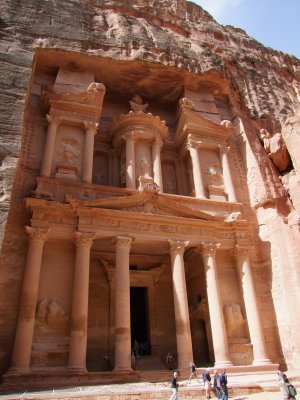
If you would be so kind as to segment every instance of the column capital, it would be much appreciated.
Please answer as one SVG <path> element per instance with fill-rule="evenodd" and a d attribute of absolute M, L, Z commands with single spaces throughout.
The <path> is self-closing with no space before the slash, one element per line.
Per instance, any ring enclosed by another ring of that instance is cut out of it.
<path fill-rule="evenodd" d="M 170 253 L 173 254 L 178 254 L 183 255 L 186 247 L 189 245 L 189 241 L 178 241 L 170 239 L 169 241 L 170 247 Z"/>
<path fill-rule="evenodd" d="M 122 135 L 122 139 L 126 142 L 127 141 L 136 141 L 136 136 L 135 138 L 134 132 L 128 132 Z"/>
<path fill-rule="evenodd" d="M 229 152 L 230 148 L 230 146 L 222 145 L 218 145 L 219 151 L 221 154 L 227 154 Z"/>
<path fill-rule="evenodd" d="M 89 249 L 92 245 L 96 235 L 93 233 L 80 232 L 76 231 L 74 234 L 74 238 L 76 245 L 76 246 L 89 247 Z"/>
<path fill-rule="evenodd" d="M 122 236 L 116 236 L 115 241 L 116 239 L 116 246 L 119 248 L 130 249 L 132 241 L 133 240 L 132 237 Z"/>
<path fill-rule="evenodd" d="M 35 241 L 45 242 L 47 238 L 49 231 L 49 229 L 38 228 L 27 226 L 26 225 L 25 229 L 30 239 L 30 240 Z"/>
<path fill-rule="evenodd" d="M 152 143 L 152 145 L 158 145 L 160 149 L 162 148 L 163 144 L 163 142 L 160 137 L 156 136 L 155 135 Z"/>
<path fill-rule="evenodd" d="M 84 125 L 86 132 L 90 131 L 91 132 L 95 135 L 97 132 L 97 130 L 99 126 L 99 124 L 91 121 L 87 121 L 82 124 Z"/>
<path fill-rule="evenodd" d="M 206 256 L 212 256 L 214 257 L 216 253 L 217 248 L 219 248 L 221 244 L 220 243 L 208 242 L 202 242 L 201 245 L 201 253 Z"/>
<path fill-rule="evenodd" d="M 185 146 L 187 150 L 196 149 L 196 150 L 201 146 L 202 142 L 203 141 L 196 141 L 193 139 L 194 138 L 188 137 L 186 141 Z"/>
<path fill-rule="evenodd" d="M 237 259 L 246 258 L 244 257 L 249 257 L 249 255 L 252 249 L 251 248 L 251 247 L 242 246 L 238 245 L 235 245 L 234 250 L 234 254 Z"/>
<path fill-rule="evenodd" d="M 60 115 L 54 114 L 50 113 L 52 114 L 47 114 L 46 117 L 48 124 L 51 124 L 56 126 L 57 127 L 62 121 L 62 116 Z"/>

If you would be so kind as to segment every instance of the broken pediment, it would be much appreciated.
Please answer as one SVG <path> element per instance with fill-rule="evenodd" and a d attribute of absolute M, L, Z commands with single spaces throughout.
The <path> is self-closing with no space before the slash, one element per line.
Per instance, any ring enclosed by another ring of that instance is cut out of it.
<path fill-rule="evenodd" d="M 175 142 L 178 147 L 181 147 L 188 135 L 192 134 L 197 135 L 197 137 L 205 143 L 211 140 L 220 144 L 225 144 L 227 139 L 233 132 L 234 128 L 231 122 L 226 120 L 221 122 L 221 125 L 205 117 L 198 113 L 190 100 L 186 99 L 181 99 L 180 104 L 180 116 L 175 136 Z"/>
<path fill-rule="evenodd" d="M 66 200 L 73 208 L 80 207 L 103 209 L 107 209 L 123 211 L 135 212 L 156 215 L 161 215 L 179 217 L 198 219 L 210 221 L 224 220 L 224 215 L 217 216 L 188 207 L 168 198 L 163 197 L 157 193 L 151 192 L 142 192 L 129 196 L 108 198 L 92 200 L 82 200 L 76 199 L 71 196 L 66 196 Z"/>

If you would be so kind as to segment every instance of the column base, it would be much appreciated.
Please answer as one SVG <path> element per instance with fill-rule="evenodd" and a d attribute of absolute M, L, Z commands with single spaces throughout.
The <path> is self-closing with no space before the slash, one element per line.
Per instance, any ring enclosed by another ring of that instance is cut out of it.
<path fill-rule="evenodd" d="M 8 369 L 8 370 L 5 374 L 6 376 L 15 375 L 27 375 L 32 373 L 31 368 L 24 368 L 12 367 Z"/>
<path fill-rule="evenodd" d="M 226 360 L 224 361 L 219 361 L 215 363 L 214 368 L 218 369 L 222 369 L 233 366 L 233 364 L 230 360 Z"/>
<path fill-rule="evenodd" d="M 86 373 L 88 372 L 86 368 L 87 367 L 68 367 L 67 370 L 68 372 L 77 373 Z"/>
<path fill-rule="evenodd" d="M 115 372 L 121 372 L 123 371 L 128 372 L 132 372 L 133 370 L 131 366 L 124 365 L 122 366 L 117 366 L 112 370 Z"/>
<path fill-rule="evenodd" d="M 272 365 L 272 364 L 271 360 L 270 360 L 266 358 L 267 359 L 260 359 L 254 360 L 252 364 L 253 366 L 257 366 Z"/>

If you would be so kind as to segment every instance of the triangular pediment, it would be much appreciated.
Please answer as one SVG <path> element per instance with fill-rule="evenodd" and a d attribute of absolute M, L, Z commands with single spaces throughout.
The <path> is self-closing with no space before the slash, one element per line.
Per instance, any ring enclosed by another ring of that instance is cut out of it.
<path fill-rule="evenodd" d="M 181 109 L 180 117 L 179 119 L 175 136 L 175 142 L 177 146 L 181 146 L 189 134 L 201 135 L 214 138 L 218 138 L 221 142 L 225 141 L 231 134 L 235 129 L 229 121 L 224 121 L 220 124 L 205 117 L 198 112 L 191 108 L 182 106 Z"/>
<path fill-rule="evenodd" d="M 66 201 L 71 204 L 73 208 L 80 207 L 99 209 L 107 209 L 148 214 L 198 219 L 211 221 L 224 220 L 224 216 L 217 216 L 198 210 L 191 208 L 165 196 L 152 192 L 143 191 L 129 196 L 115 197 L 106 198 L 91 200 L 82 200 L 76 199 L 70 196 L 66 196 Z"/>

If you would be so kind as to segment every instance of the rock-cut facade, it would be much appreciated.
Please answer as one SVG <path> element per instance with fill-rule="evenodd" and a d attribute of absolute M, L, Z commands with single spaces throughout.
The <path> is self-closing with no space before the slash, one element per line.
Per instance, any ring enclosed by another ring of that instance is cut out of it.
<path fill-rule="evenodd" d="M 220 25 L 202 8 L 184 0 L 86 1 L 13 1 L 3 0 L 0 6 L 1 15 L 0 64 L 2 78 L 0 84 L 1 227 L 0 368 L 5 383 L 12 386 L 31 381 L 41 385 L 67 379 L 91 382 L 94 376 L 103 381 L 139 380 L 138 370 L 168 369 L 167 354 L 171 352 L 173 366 L 184 371 L 192 360 L 200 368 L 210 366 L 235 371 L 272 371 L 280 368 L 296 369 L 300 367 L 299 319 L 300 303 L 299 161 L 300 157 L 300 62 L 297 58 L 264 47 L 240 29 Z"/>

